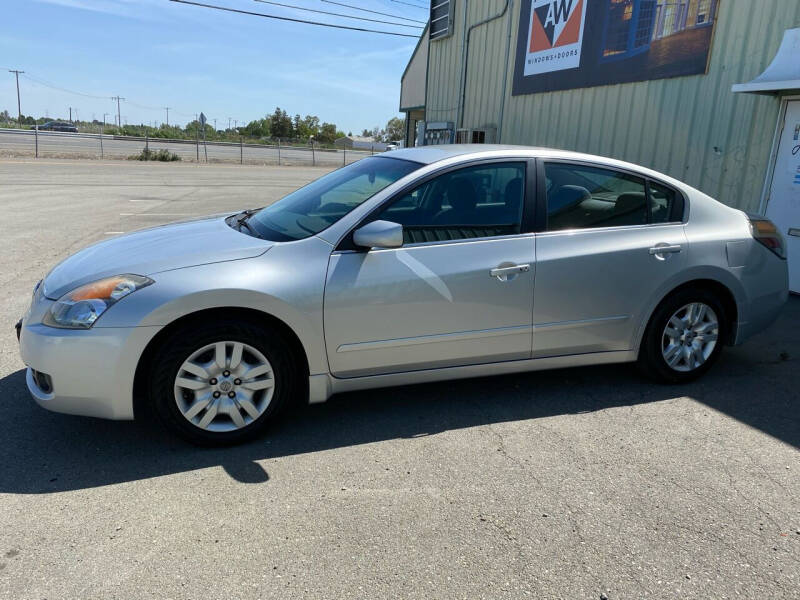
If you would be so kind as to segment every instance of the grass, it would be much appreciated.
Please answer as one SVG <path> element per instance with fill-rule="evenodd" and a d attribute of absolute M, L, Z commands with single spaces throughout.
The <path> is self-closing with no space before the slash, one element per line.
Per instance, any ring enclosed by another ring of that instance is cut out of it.
<path fill-rule="evenodd" d="M 171 152 L 166 149 L 156 151 L 145 149 L 138 154 L 132 155 L 128 157 L 129 160 L 150 161 L 170 162 L 181 161 L 181 157 L 176 154 Z"/>

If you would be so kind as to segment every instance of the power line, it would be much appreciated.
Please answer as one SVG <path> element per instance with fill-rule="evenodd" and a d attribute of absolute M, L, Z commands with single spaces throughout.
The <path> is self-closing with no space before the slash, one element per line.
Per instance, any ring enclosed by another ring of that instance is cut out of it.
<path fill-rule="evenodd" d="M 400 33 L 341 25 L 306 20 L 267 14 L 236 9 L 201 3 L 188 0 L 169 0 L 173 2 L 218 10 L 278 20 L 319 26 L 340 29 L 363 32 L 395 36 L 412 38 L 416 39 L 420 36 L 410 34 Z"/>
<path fill-rule="evenodd" d="M 420 24 L 425 25 L 427 22 L 418 20 L 392 14 L 367 9 L 352 5 L 334 1 L 335 0 L 320 0 L 323 2 L 340 6 L 364 12 L 386 16 Z"/>
<path fill-rule="evenodd" d="M 22 76 L 26 79 L 38 85 L 62 92 L 93 99 L 104 100 L 108 99 L 108 97 L 81 92 L 59 86 L 48 81 L 34 76 L 20 70 L 8 69 L 11 72 Z M 147 110 L 159 111 L 164 110 L 171 111 L 175 114 L 186 117 L 191 117 L 191 114 L 175 110 L 171 107 L 157 106 L 151 106 L 137 103 L 122 97 L 117 98 L 116 96 L 110 99 L 116 102 L 125 101 L 130 105 L 139 108 Z M 122 119 L 119 105 L 118 108 L 115 123 L 120 123 Z"/>
<path fill-rule="evenodd" d="M 143 109 L 147 110 L 156 111 L 160 111 L 164 108 L 160 106 L 152 106 L 140 104 L 129 100 L 128 103 L 132 106 Z"/>
<path fill-rule="evenodd" d="M 366 21 L 377 23 L 393 25 L 400 27 L 421 29 L 419 26 L 400 23 L 389 21 L 373 19 L 365 17 L 361 17 L 326 11 L 319 10 L 281 3 L 268 0 L 254 0 L 254 1 L 266 4 L 287 8 L 322 14 L 340 17 L 357 20 Z"/>
<path fill-rule="evenodd" d="M 107 97 L 96 95 L 88 94 L 72 90 L 58 86 L 46 81 L 25 73 L 24 78 L 29 80 L 39 85 L 60 91 L 84 97 L 95 99 L 104 99 Z"/>
<path fill-rule="evenodd" d="M 400 0 L 390 0 L 393 2 L 417 8 L 424 10 L 428 10 L 429 8 L 430 7 L 423 6 L 416 4 L 411 3 Z"/>

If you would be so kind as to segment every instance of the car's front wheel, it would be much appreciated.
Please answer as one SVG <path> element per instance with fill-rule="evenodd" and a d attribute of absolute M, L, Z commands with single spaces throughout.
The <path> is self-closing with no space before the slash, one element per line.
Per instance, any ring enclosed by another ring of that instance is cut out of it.
<path fill-rule="evenodd" d="M 191 442 L 202 445 L 226 445 L 242 442 L 255 436 L 280 412 L 297 390 L 297 379 L 294 362 L 289 347 L 277 333 L 259 325 L 238 320 L 229 322 L 220 322 L 204 327 L 191 326 L 175 332 L 156 354 L 153 360 L 150 381 L 150 399 L 160 419 L 172 430 Z"/>
<path fill-rule="evenodd" d="M 679 291 L 666 299 L 655 311 L 645 333 L 639 355 L 639 366 L 649 377 L 671 383 L 679 383 L 697 378 L 709 370 L 719 357 L 727 330 L 727 318 L 724 307 L 714 293 L 704 289 L 686 289 Z"/>

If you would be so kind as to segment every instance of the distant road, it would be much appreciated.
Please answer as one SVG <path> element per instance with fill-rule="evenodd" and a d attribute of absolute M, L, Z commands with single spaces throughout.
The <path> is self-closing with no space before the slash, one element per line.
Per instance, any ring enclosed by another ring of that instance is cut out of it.
<path fill-rule="evenodd" d="M 36 152 L 36 140 L 38 136 L 38 157 L 78 158 L 106 158 L 119 159 L 138 154 L 148 145 L 150 149 L 156 151 L 166 149 L 180 157 L 184 161 L 196 161 L 205 162 L 207 157 L 209 162 L 243 162 L 247 164 L 278 164 L 297 165 L 339 166 L 352 163 L 372 152 L 357 151 L 323 150 L 307 148 L 269 146 L 258 144 L 243 144 L 219 142 L 198 143 L 188 140 L 166 140 L 137 138 L 83 133 L 39 132 L 37 137 L 33 130 L 0 129 L 0 155 L 23 156 L 34 156 Z"/>

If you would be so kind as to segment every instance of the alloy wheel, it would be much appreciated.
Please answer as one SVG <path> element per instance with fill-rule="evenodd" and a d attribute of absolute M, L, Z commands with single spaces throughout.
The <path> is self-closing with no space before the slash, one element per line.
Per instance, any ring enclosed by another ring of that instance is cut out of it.
<path fill-rule="evenodd" d="M 241 429 L 255 421 L 266 411 L 274 395 L 275 383 L 272 366 L 259 350 L 248 344 L 235 341 L 221 341 L 206 345 L 192 353 L 182 364 L 177 373 L 174 384 L 175 401 L 182 415 L 191 423 L 201 429 L 214 432 L 226 432 Z"/>
<path fill-rule="evenodd" d="M 717 344 L 719 333 L 719 321 L 717 315 L 711 307 L 701 302 L 695 302 L 683 306 L 675 312 L 669 320 L 664 330 L 662 338 L 662 355 L 668 366 L 675 371 L 684 372 L 689 372 L 703 366 L 712 354 Z"/>

